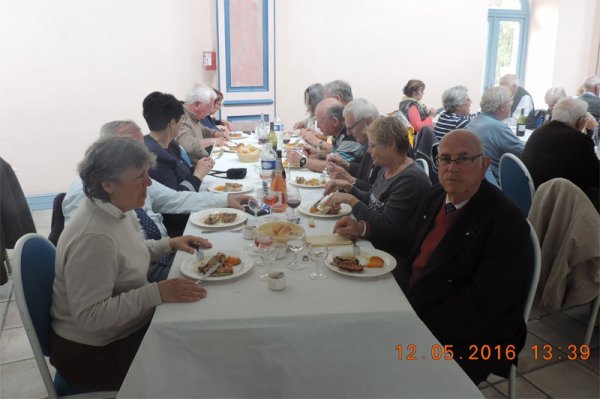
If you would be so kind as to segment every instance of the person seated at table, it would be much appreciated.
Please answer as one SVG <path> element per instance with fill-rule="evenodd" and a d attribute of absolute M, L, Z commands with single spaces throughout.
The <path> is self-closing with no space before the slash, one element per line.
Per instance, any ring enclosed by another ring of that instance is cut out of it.
<path fill-rule="evenodd" d="M 218 112 L 222 105 L 222 102 L 224 97 L 222 92 L 215 88 L 212 88 L 216 96 L 214 100 L 213 106 L 210 112 L 207 116 L 200 120 L 200 123 L 204 126 L 212 130 L 221 130 L 230 133 L 232 129 L 232 125 L 228 121 L 220 120 L 215 119 L 212 115 L 214 115 Z"/>
<path fill-rule="evenodd" d="M 352 88 L 348 81 L 340 80 L 335 80 L 330 82 L 325 83 L 323 87 L 324 91 L 324 98 L 335 98 L 345 107 L 349 102 L 353 100 Z"/>
<path fill-rule="evenodd" d="M 600 122 L 600 76 L 589 76 L 584 82 L 582 86 L 583 88 L 583 92 L 580 96 L 579 99 L 587 103 L 588 105 L 588 110 L 594 119 L 598 122 Z"/>
<path fill-rule="evenodd" d="M 334 153 L 327 156 L 329 163 L 327 171 L 332 179 L 339 179 L 344 180 L 359 189 L 364 190 L 368 190 L 374 182 L 378 174 L 381 167 L 373 164 L 372 157 L 366 149 L 368 143 L 367 128 L 379 115 L 377 108 L 366 100 L 360 98 L 353 100 L 344 107 L 343 114 L 347 127 L 348 134 L 355 138 L 357 142 L 363 146 L 363 156 L 360 162 L 348 162 L 338 155 Z"/>
<path fill-rule="evenodd" d="M 527 221 L 517 206 L 499 190 L 483 178 L 490 161 L 484 156 L 481 141 L 474 133 L 464 130 L 455 130 L 444 136 L 440 142 L 438 159 L 440 183 L 424 195 L 408 223 L 384 225 L 373 229 L 369 223 L 345 216 L 336 223 L 335 232 L 350 237 L 364 237 L 374 242 L 387 242 L 386 248 L 394 248 L 399 263 L 393 274 L 418 316 L 443 345 L 450 345 L 454 358 L 476 385 L 485 380 L 490 373 L 507 377 L 512 363 L 517 364 L 516 354 L 523 348 L 527 332 L 523 314 L 533 270 L 533 255 Z M 485 361 L 480 354 L 485 344 L 499 352 Z M 472 354 L 477 358 L 472 360 L 468 357 Z"/>
<path fill-rule="evenodd" d="M 324 94 L 323 85 L 320 83 L 316 83 L 307 87 L 304 92 L 304 103 L 306 107 L 307 116 L 302 120 L 294 124 L 293 129 L 303 129 L 316 130 L 316 118 L 315 113 L 316 107 L 324 98 Z"/>
<path fill-rule="evenodd" d="M 447 133 L 452 130 L 461 129 L 467 126 L 473 116 L 470 113 L 471 100 L 468 94 L 468 90 L 463 84 L 446 89 L 442 95 L 442 101 L 444 110 L 439 116 L 433 130 L 437 138 L 440 139 Z"/>
<path fill-rule="evenodd" d="M 199 191 L 202 180 L 214 166 L 214 161 L 211 157 L 206 156 L 198 161 L 193 167 L 186 158 L 186 154 L 177 143 L 175 139 L 179 131 L 183 114 L 183 108 L 180 102 L 172 95 L 158 92 L 153 92 L 146 97 L 143 102 L 143 115 L 151 132 L 144 137 L 144 142 L 150 151 L 156 155 L 156 164 L 149 172 L 151 177 L 166 186 L 177 191 Z M 182 234 L 188 219 L 189 214 L 164 214 L 164 221 L 170 237 Z"/>
<path fill-rule="evenodd" d="M 86 152 L 85 158 L 79 166 L 79 174 L 87 197 L 58 240 L 51 310 L 52 321 L 50 362 L 70 384 L 80 388 L 92 390 L 118 390 L 139 347 L 156 306 L 166 302 L 194 302 L 206 296 L 206 290 L 185 279 L 176 278 L 149 284 L 146 278 L 149 261 L 179 249 L 193 254 L 195 244 L 205 249 L 211 247 L 210 242 L 200 237 L 188 236 L 144 241 L 140 235 L 138 223 L 133 209 L 143 206 L 148 187 L 152 182 L 147 171 L 155 159 L 144 145 L 130 138 L 114 137 L 93 144 Z"/>
<path fill-rule="evenodd" d="M 408 133 L 397 118 L 388 116 L 382 116 L 374 120 L 367 129 L 368 141 L 368 150 L 373 160 L 373 164 L 381 168 L 373 185 L 367 190 L 361 190 L 347 181 L 338 179 L 333 179 L 326 183 L 324 190 L 325 195 L 333 193 L 325 203 L 334 206 L 345 203 L 352 207 L 352 213 L 356 219 L 367 221 L 373 229 L 392 224 L 403 224 L 410 218 L 417 206 L 423 193 L 431 187 L 431 183 L 426 173 L 414 160 L 408 157 L 409 148 Z M 378 242 L 372 242 L 376 247 Z"/>
<path fill-rule="evenodd" d="M 220 208 L 229 207 L 244 210 L 243 204 L 251 197 L 241 194 L 232 194 L 205 192 L 183 191 L 175 191 L 152 179 L 152 184 L 148 187 L 146 199 L 142 208 L 135 209 L 142 235 L 147 239 L 158 239 L 168 237 L 167 229 L 163 222 L 163 217 L 161 213 L 168 214 L 188 214 L 192 212 L 213 208 Z M 100 139 L 106 139 L 112 137 L 129 137 L 143 144 L 143 135 L 139 127 L 133 120 L 118 120 L 105 123 L 100 130 Z M 68 188 L 62 204 L 62 209 L 66 225 L 70 221 L 85 198 L 82 180 L 78 177 Z M 173 259 L 173 255 L 168 255 L 150 262 L 147 278 L 151 282 L 163 280 L 167 278 Z"/>
<path fill-rule="evenodd" d="M 352 137 L 348 135 L 343 114 L 343 105 L 337 100 L 333 98 L 326 98 L 317 105 L 316 114 L 317 122 L 320 129 L 325 135 L 334 137 L 332 145 L 319 138 L 312 132 L 304 130 L 305 134 L 302 136 L 306 143 L 303 150 L 308 154 L 308 158 L 302 157 L 299 153 L 292 151 L 288 153 L 288 161 L 294 164 L 298 164 L 316 172 L 322 172 L 326 164 L 326 156 L 331 153 L 335 153 L 345 160 L 350 162 L 355 161 L 360 161 L 363 154 L 363 147 Z"/>
<path fill-rule="evenodd" d="M 510 113 L 505 119 L 512 118 L 515 122 L 521 114 L 522 109 L 525 117 L 526 117 L 535 109 L 532 97 L 524 88 L 519 85 L 519 80 L 516 74 L 506 74 L 500 78 L 499 85 L 509 89 L 512 101 Z"/>
<path fill-rule="evenodd" d="M 436 110 L 432 108 L 431 109 L 424 105 L 421 101 L 424 95 L 425 85 L 423 81 L 415 79 L 410 79 L 403 89 L 404 96 L 402 100 L 399 104 L 399 109 L 409 121 L 413 128 L 416 135 L 420 131 L 423 126 L 433 127 L 432 118 L 436 113 Z"/>
<path fill-rule="evenodd" d="M 520 158 L 526 166 L 532 178 L 536 189 L 545 182 L 555 178 L 561 177 L 569 180 L 586 193 L 594 205 L 599 209 L 600 193 L 600 162 L 595 152 L 593 140 L 581 132 L 586 123 L 587 104 L 579 99 L 565 97 L 559 100 L 553 108 L 552 121 L 535 130 L 528 139 Z"/>
<path fill-rule="evenodd" d="M 557 102 L 561 99 L 566 97 L 566 93 L 563 87 L 554 87 L 549 89 L 548 89 L 545 95 L 544 99 L 548 107 L 546 111 L 545 117 L 544 119 L 548 121 L 552 120 L 552 111 Z"/>
<path fill-rule="evenodd" d="M 497 86 L 485 90 L 480 103 L 481 113 L 472 119 L 466 128 L 470 131 L 474 132 L 482 141 L 484 150 L 484 156 L 491 158 L 491 168 L 494 178 L 499 182 L 499 162 L 502 155 L 506 153 L 511 153 L 518 156 L 522 151 L 524 147 L 524 143 L 515 135 L 507 124 L 502 121 L 509 117 L 511 113 L 511 107 L 512 101 L 510 92 L 508 88 L 504 86 Z"/>
<path fill-rule="evenodd" d="M 222 145 L 224 141 L 229 140 L 229 132 L 217 129 L 211 129 L 206 127 L 199 122 L 210 114 L 214 106 L 214 102 L 217 95 L 213 89 L 205 85 L 197 84 L 187 93 L 183 104 L 184 116 L 182 119 L 180 129 L 176 138 L 177 143 L 182 146 L 188 155 L 192 164 L 196 164 L 198 160 L 208 155 L 213 146 L 218 145 Z"/>

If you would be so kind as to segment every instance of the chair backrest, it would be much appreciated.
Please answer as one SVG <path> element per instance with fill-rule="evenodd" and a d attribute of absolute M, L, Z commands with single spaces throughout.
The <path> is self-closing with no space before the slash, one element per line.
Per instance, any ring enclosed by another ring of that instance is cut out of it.
<path fill-rule="evenodd" d="M 540 244 L 535 230 L 528 220 L 528 224 L 530 229 L 530 239 L 533 251 L 533 273 L 530 285 L 529 291 L 524 310 L 524 317 L 525 323 L 527 323 L 529 316 L 534 300 L 540 276 L 541 270 L 541 255 Z"/>
<path fill-rule="evenodd" d="M 50 397 L 56 397 L 56 391 L 44 357 L 50 355 L 50 343 L 51 321 L 50 309 L 52 301 L 52 294 L 55 271 L 55 256 L 56 250 L 52 243 L 40 234 L 31 233 L 25 235 L 18 240 L 14 250 L 14 271 L 13 277 L 18 308 L 39 369 Z"/>
<path fill-rule="evenodd" d="M 428 177 L 429 175 L 429 167 L 428 163 L 425 159 L 421 158 L 417 158 L 415 161 L 420 165 L 427 175 Z"/>
<path fill-rule="evenodd" d="M 51 220 L 51 230 L 49 234 L 48 239 L 56 246 L 59 238 L 61 234 L 64 229 L 65 217 L 62 208 L 62 206 L 66 193 L 60 193 L 53 199 L 53 208 Z"/>
<path fill-rule="evenodd" d="M 533 181 L 527 168 L 522 161 L 512 154 L 507 153 L 501 156 L 499 167 L 499 181 L 501 190 L 521 209 L 525 217 L 527 217 L 531 206 L 535 190 Z"/>

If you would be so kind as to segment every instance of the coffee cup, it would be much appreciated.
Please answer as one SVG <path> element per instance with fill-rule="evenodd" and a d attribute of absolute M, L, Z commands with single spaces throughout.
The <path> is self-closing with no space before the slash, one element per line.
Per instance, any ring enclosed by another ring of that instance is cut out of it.
<path fill-rule="evenodd" d="M 244 226 L 243 231 L 243 238 L 247 240 L 253 240 L 255 236 L 255 230 L 256 226 L 254 225 L 248 224 Z"/>
<path fill-rule="evenodd" d="M 268 288 L 271 290 L 277 291 L 282 290 L 286 287 L 286 280 L 285 273 L 280 271 L 274 271 L 276 272 L 271 272 L 267 274 Z"/>

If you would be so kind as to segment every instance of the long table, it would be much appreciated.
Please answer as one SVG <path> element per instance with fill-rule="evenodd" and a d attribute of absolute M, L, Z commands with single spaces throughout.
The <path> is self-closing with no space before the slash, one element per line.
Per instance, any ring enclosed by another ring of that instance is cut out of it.
<path fill-rule="evenodd" d="M 258 277 L 263 270 L 256 267 L 239 278 L 220 282 L 206 282 L 207 297 L 197 302 L 188 304 L 164 304 L 159 306 L 119 394 L 119 398 L 142 397 L 413 397 L 481 397 L 481 393 L 455 362 L 437 359 L 439 343 L 417 316 L 391 274 L 368 279 L 345 276 L 325 268 L 327 279 L 314 281 L 308 277 L 315 264 L 309 261 L 303 271 L 291 271 L 286 268 L 292 257 L 289 253 L 285 259 L 276 261 L 272 269 L 286 271 L 287 287 L 281 291 L 272 291 Z M 225 231 L 203 235 L 199 227 L 189 223 L 185 234 L 196 234 L 210 239 L 215 248 L 224 251 L 239 251 L 251 242 L 243 239 L 241 232 Z M 331 233 L 335 220 L 318 219 L 314 228 L 308 227 L 306 217 L 300 219 L 307 235 Z M 215 169 L 244 166 L 237 159 L 237 154 L 226 153 L 217 162 Z M 191 255 L 179 252 L 175 259 L 169 276 L 180 276 L 180 264 Z M 319 189 L 301 189 L 303 202 L 317 200 L 323 192 Z M 259 182 L 259 178 L 250 165 L 245 182 Z M 409 345 L 416 349 L 415 360 L 406 360 Z M 292 174 L 310 175 L 306 170 L 292 170 Z M 203 184 L 209 186 L 217 178 L 207 177 Z M 361 248 L 369 248 L 371 243 L 360 241 Z M 404 352 L 399 360 L 400 346 Z"/>

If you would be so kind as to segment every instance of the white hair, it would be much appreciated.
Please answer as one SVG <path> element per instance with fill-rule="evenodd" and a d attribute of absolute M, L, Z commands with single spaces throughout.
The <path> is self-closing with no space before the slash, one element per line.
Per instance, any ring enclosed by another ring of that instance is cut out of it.
<path fill-rule="evenodd" d="M 600 77 L 596 76 L 590 76 L 584 81 L 583 86 L 583 87 L 585 91 L 595 93 L 596 86 L 600 85 Z"/>
<path fill-rule="evenodd" d="M 510 90 L 505 86 L 496 86 L 486 90 L 483 94 L 480 104 L 481 111 L 484 113 L 495 114 L 502 105 L 510 101 L 511 97 Z"/>
<path fill-rule="evenodd" d="M 458 85 L 445 90 L 442 95 L 442 101 L 445 112 L 452 112 L 462 104 L 464 100 L 467 96 L 468 91 L 467 87 L 462 85 Z"/>
<path fill-rule="evenodd" d="M 519 85 L 519 80 L 516 74 L 507 74 L 503 76 L 502 76 L 499 81 L 499 85 L 506 86 L 510 87 L 514 85 L 517 86 Z"/>
<path fill-rule="evenodd" d="M 350 112 L 353 116 L 356 121 L 365 118 L 369 117 L 373 120 L 379 116 L 379 112 L 377 108 L 372 104 L 365 99 L 361 98 L 357 98 L 348 103 L 344 108 L 343 113 L 345 119 Z"/>
<path fill-rule="evenodd" d="M 193 88 L 186 94 L 185 99 L 185 104 L 192 104 L 198 102 L 204 104 L 208 103 L 212 100 L 216 99 L 217 96 L 215 92 L 211 87 L 201 84 L 195 84 Z"/>
<path fill-rule="evenodd" d="M 562 98 L 566 97 L 566 93 L 563 87 L 554 87 L 549 89 L 546 93 L 544 98 L 547 105 L 551 108 Z"/>
<path fill-rule="evenodd" d="M 100 139 L 105 139 L 121 135 L 124 135 L 123 131 L 136 131 L 141 129 L 134 121 L 130 120 L 115 120 L 117 121 L 106 122 L 100 129 Z"/>
<path fill-rule="evenodd" d="M 577 122 L 581 117 L 585 117 L 587 113 L 588 104 L 580 99 L 566 97 L 559 100 L 555 105 L 552 112 L 552 121 L 559 121 L 576 128 Z"/>

